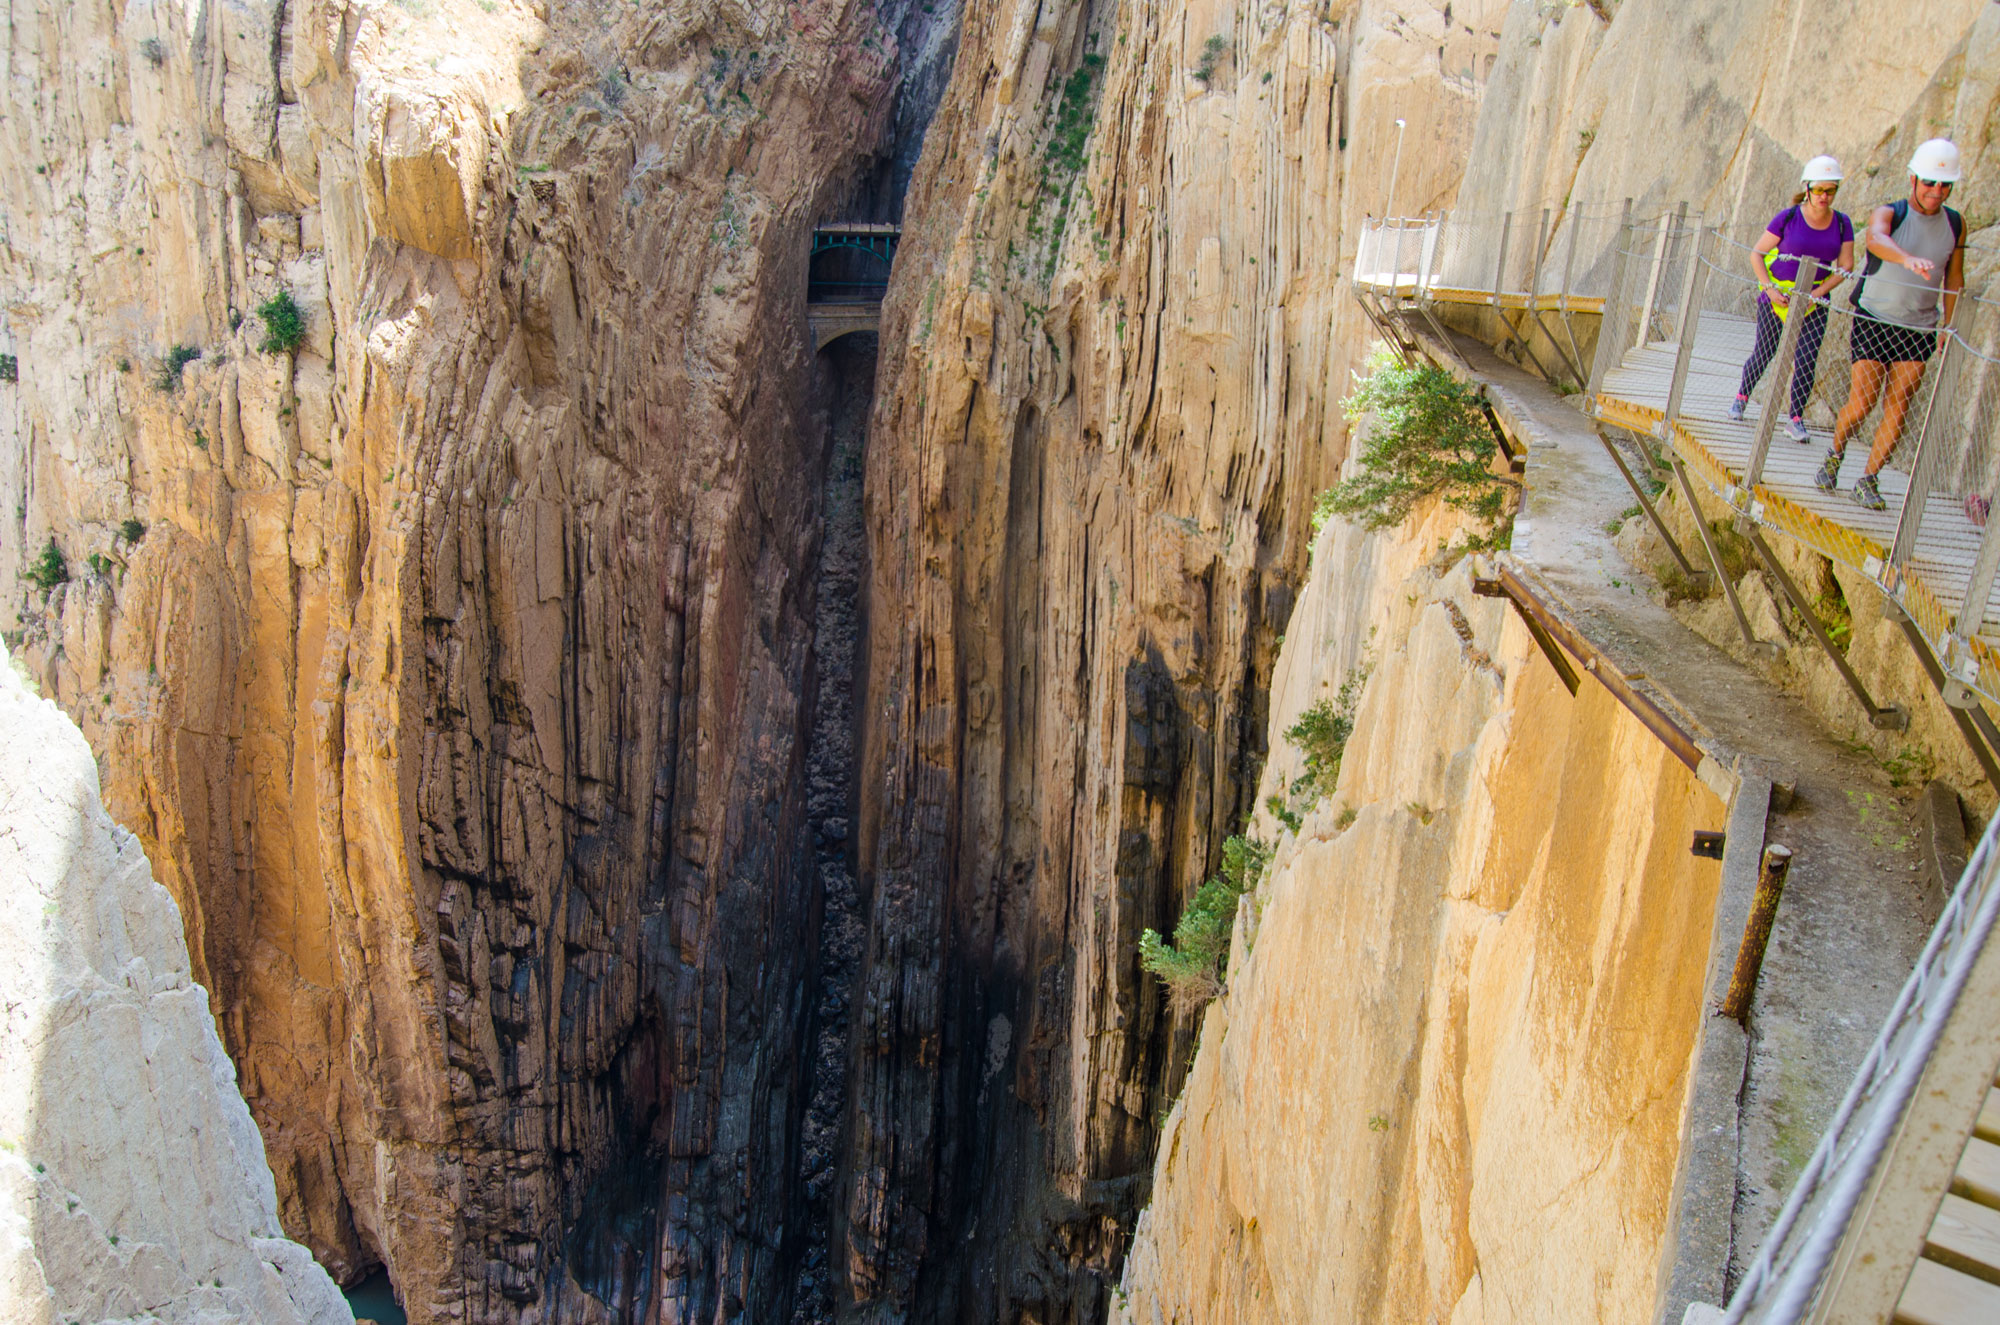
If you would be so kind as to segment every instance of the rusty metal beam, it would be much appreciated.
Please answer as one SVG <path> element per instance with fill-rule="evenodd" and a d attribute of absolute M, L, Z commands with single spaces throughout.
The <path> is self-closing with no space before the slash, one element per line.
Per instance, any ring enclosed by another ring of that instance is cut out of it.
<path fill-rule="evenodd" d="M 1506 596 L 1526 620 L 1532 620 L 1531 635 L 1537 627 L 1575 657 L 1583 670 L 1590 673 L 1690 770 L 1698 772 L 1704 755 L 1692 737 L 1654 702 L 1633 687 L 1619 666 L 1552 607 L 1543 601 L 1511 566 L 1502 565 L 1495 579 L 1474 579 L 1475 592 L 1485 596 Z"/>

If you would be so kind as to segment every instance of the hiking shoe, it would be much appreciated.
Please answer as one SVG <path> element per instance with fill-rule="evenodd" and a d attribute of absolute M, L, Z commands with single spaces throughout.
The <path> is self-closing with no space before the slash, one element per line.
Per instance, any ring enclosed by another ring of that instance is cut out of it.
<path fill-rule="evenodd" d="M 1886 509 L 1886 504 L 1879 492 L 1876 475 L 1869 474 L 1861 477 L 1857 482 L 1851 494 L 1853 500 L 1859 505 L 1869 510 L 1880 511 Z"/>
<path fill-rule="evenodd" d="M 1747 398 L 1739 394 L 1733 399 L 1728 408 L 1727 415 L 1731 421 L 1743 421 L 1747 404 Z"/>
<path fill-rule="evenodd" d="M 1793 441 L 1799 443 L 1807 443 L 1811 440 L 1811 436 L 1802 417 L 1794 414 L 1787 422 L 1786 429 L 1787 436 Z"/>
<path fill-rule="evenodd" d="M 1815 485 L 1822 490 L 1830 492 L 1836 490 L 1843 454 L 1838 450 L 1830 449 L 1814 478 Z"/>

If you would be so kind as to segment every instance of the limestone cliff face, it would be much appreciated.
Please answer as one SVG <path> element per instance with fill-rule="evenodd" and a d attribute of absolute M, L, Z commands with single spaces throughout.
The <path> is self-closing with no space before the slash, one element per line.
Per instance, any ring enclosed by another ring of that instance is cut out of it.
<path fill-rule="evenodd" d="M 0 915 L 0 1230 L 0 1316 L 19 1325 L 140 1318 L 174 1324 L 248 1319 L 280 1325 L 351 1325 L 353 1317 L 332 1281 L 304 1247 L 283 1237 L 263 1146 L 214 1027 L 205 991 L 192 980 L 179 916 L 169 894 L 151 878 L 140 843 L 105 814 L 89 749 L 73 722 L 25 688 L 6 650 L 0 649 Z"/>
<path fill-rule="evenodd" d="M 1359 669 L 1370 669 L 1335 793 L 1310 809 L 1296 835 L 1259 826 L 1282 845 L 1238 927 L 1227 997 L 1209 1007 L 1193 1072 L 1165 1127 L 1151 1208 L 1139 1221 L 1121 1318 L 1136 1322 L 1649 1320 L 1673 1187 L 1720 868 L 1687 853 L 1691 832 L 1723 828 L 1726 807 L 1602 688 L 1588 684 L 1572 699 L 1504 603 L 1472 597 L 1465 564 L 1442 576 L 1424 560 L 1451 522 L 1386 539 L 1334 524 L 1320 538 L 1314 563 L 1343 569 L 1308 586 L 1275 679 L 1282 711 L 1296 711 Z M 1266 791 L 1300 771 L 1291 752 L 1266 770 Z"/>
<path fill-rule="evenodd" d="M 1595 686 L 1565 696 L 1519 625 L 1424 562 L 1449 522 L 1377 539 L 1335 526 L 1324 534 L 1272 681 L 1273 730 L 1373 662 L 1337 792 L 1289 835 L 1239 923 L 1227 995 L 1209 1009 L 1187 1088 L 1170 1117 L 1125 1276 L 1120 1318 L 1134 1322 L 1647 1320 L 1654 1308 L 1716 884 L 1714 868 L 1685 855 L 1690 830 L 1721 827 L 1722 806 Z M 1992 51 L 2000 29 L 1990 5 L 1862 6 L 1832 23 L 1812 4 L 1686 5 L 1630 0 L 1618 5 L 1509 7 L 1458 179 L 1413 197 L 1408 210 L 1450 202 L 1473 218 L 1633 197 L 1641 212 L 1685 200 L 1737 234 L 1759 229 L 1810 154 L 1833 150 L 1847 162 L 1854 211 L 1899 189 L 1900 164 L 1917 140 L 1950 131 L 1977 162 L 1993 136 Z M 1919 714 L 1908 736 L 1951 772 L 1970 764 L 1872 598 L 1857 601 L 1854 658 L 1874 686 Z M 1778 667 L 1840 730 L 1866 725 L 1806 657 Z M 1989 167 L 1963 190 L 1975 228 L 1991 216 Z M 1299 771 L 1296 754 L 1278 748 L 1263 777 L 1270 792 Z M 1895 27 L 1913 35 L 1889 50 L 1853 37 Z"/>
<path fill-rule="evenodd" d="M 873 881 L 870 959 L 853 1050 L 851 1157 L 840 1264 L 860 1319 L 882 1319 L 913 1298 L 923 1320 L 1099 1320 L 1194 1027 L 1174 1024 L 1135 957 L 1142 928 L 1166 928 L 1249 807 L 1268 714 L 1263 681 L 1292 608 L 1311 497 L 1332 478 L 1345 444 L 1338 403 L 1367 341 L 1340 282 L 1346 220 L 1381 207 L 1388 174 L 1347 179 L 1341 151 L 1390 142 L 1403 105 L 1417 123 L 1402 185 L 1434 197 L 1450 167 L 1435 144 L 1465 139 L 1502 7 L 1132 4 L 1116 8 L 1003 3 L 967 17 L 953 82 L 928 135 L 886 322 L 868 486 L 873 579 L 861 854 Z"/>
<path fill-rule="evenodd" d="M 269 1148 L 285 1223 L 343 1277 L 386 1262 L 415 1320 L 588 1319 L 773 1314 L 788 1240 L 811 899 L 798 830 L 820 454 L 801 301 L 808 229 L 864 160 L 887 114 L 897 38 L 867 6 L 404 0 L 235 0 L 217 5 L 19 6 L 4 36 L 11 80 L 0 169 L 8 209 L 0 285 L 20 377 L 9 393 L 0 574 L 17 604 L 26 660 L 99 750 L 111 810 L 137 831 L 186 918 L 190 948 Z M 283 290 L 304 310 L 304 342 L 268 353 L 257 308 Z M 16 579 L 54 540 L 71 577 L 46 593 Z"/>

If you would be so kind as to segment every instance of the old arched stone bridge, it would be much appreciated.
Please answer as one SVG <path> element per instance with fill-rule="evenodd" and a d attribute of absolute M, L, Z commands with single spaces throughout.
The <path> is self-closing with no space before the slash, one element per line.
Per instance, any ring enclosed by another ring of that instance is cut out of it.
<path fill-rule="evenodd" d="M 892 223 L 862 222 L 836 222 L 814 229 L 809 264 L 807 313 L 816 352 L 842 336 L 856 332 L 873 332 L 879 329 L 881 303 L 900 236 L 900 226 Z"/>

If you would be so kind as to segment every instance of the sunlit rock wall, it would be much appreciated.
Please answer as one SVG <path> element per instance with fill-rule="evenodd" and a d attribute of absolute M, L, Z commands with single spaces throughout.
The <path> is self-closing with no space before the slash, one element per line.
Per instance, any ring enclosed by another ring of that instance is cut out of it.
<path fill-rule="evenodd" d="M 0 1316 L 19 1325 L 140 1318 L 171 1324 L 250 1319 L 275 1325 L 341 1325 L 354 1319 L 333 1283 L 308 1250 L 283 1236 L 264 1148 L 214 1026 L 205 989 L 192 980 L 179 914 L 168 892 L 153 880 L 139 842 L 105 813 L 90 751 L 72 721 L 27 689 L 6 650 L 0 649 L 0 900 L 0 1235 Z"/>

